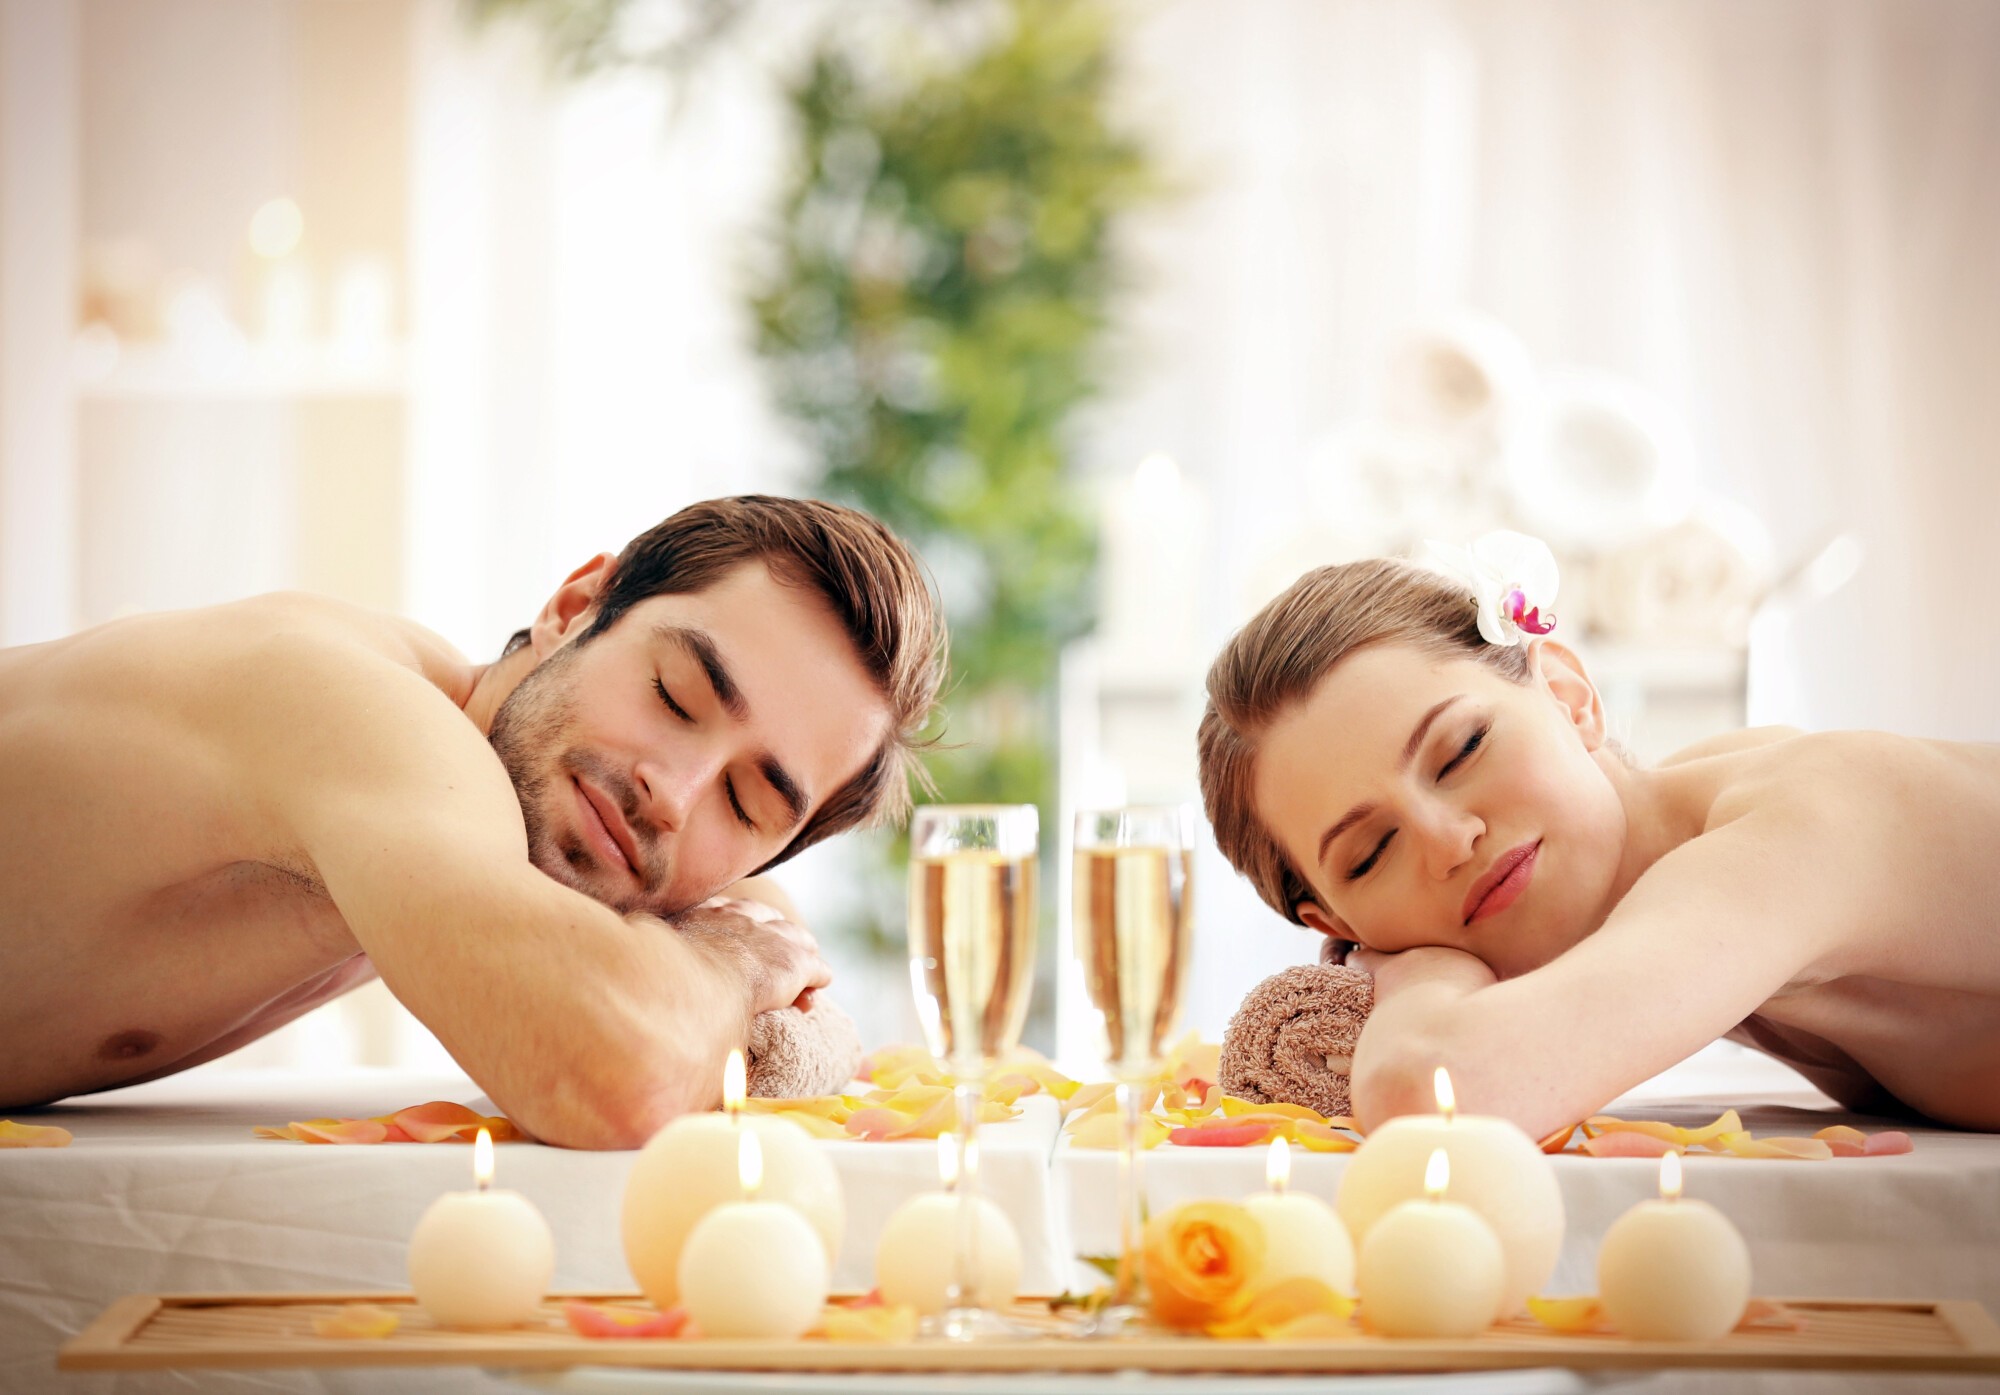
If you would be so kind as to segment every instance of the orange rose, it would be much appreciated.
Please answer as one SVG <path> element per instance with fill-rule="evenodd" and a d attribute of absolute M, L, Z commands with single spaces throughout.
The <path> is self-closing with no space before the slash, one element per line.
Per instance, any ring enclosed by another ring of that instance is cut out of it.
<path fill-rule="evenodd" d="M 1155 1318 L 1178 1329 L 1198 1329 L 1231 1316 L 1249 1296 L 1248 1288 L 1264 1262 L 1265 1238 L 1260 1224 L 1240 1204 L 1194 1200 L 1149 1219 L 1143 1237 L 1142 1268 Z"/>

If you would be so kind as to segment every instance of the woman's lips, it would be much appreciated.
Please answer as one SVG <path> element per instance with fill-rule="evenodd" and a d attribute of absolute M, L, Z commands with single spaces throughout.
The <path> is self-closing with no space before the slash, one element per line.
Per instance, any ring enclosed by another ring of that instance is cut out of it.
<path fill-rule="evenodd" d="M 1536 841 L 1522 845 L 1504 854 L 1472 888 L 1462 909 L 1466 925 L 1504 911 L 1524 892 L 1532 878 L 1540 844 Z"/>
<path fill-rule="evenodd" d="M 599 804 L 599 796 L 581 781 L 573 779 L 581 812 L 580 824 L 587 840 L 594 844 L 601 858 L 615 870 L 622 868 L 633 875 L 637 875 L 635 864 L 613 832 L 609 816 Z"/>

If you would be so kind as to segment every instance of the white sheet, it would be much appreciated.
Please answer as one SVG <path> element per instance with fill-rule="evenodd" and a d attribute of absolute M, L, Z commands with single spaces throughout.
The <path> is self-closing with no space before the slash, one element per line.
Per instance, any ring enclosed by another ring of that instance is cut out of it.
<path fill-rule="evenodd" d="M 321 1115 L 370 1115 L 430 1099 L 477 1100 L 464 1077 L 368 1071 L 333 1078 L 257 1073 L 194 1074 L 59 1107 L 36 1117 L 73 1129 L 77 1142 L 63 1150 L 0 1150 L 0 1392 L 283 1391 L 503 1393 L 509 1387 L 471 1370 L 190 1372 L 116 1376 L 55 1376 L 54 1350 L 120 1294 L 159 1291 L 403 1289 L 406 1238 L 434 1196 L 468 1185 L 469 1149 L 453 1146 L 315 1147 L 254 1139 L 253 1126 Z M 1692 1157 L 1688 1188 L 1728 1212 L 1749 1238 L 1760 1293 L 1978 1299 L 2000 1316 L 2000 1137 L 1911 1128 L 1918 1150 L 1910 1156 L 1809 1163 Z M 984 1131 L 982 1178 L 1021 1230 L 1028 1286 L 1060 1287 L 1067 1255 L 1111 1248 L 1113 1154 L 1055 1150 L 1053 1107 L 1031 1097 L 1023 1119 Z M 557 1286 L 629 1287 L 618 1240 L 618 1202 L 633 1155 L 508 1145 L 499 1150 L 499 1184 L 523 1191 L 546 1213 L 557 1236 Z M 1615 1107 L 1631 1115 L 1702 1124 L 1733 1103 L 1756 1132 L 1805 1133 L 1847 1117 L 1784 1071 L 1732 1047 L 1705 1054 Z M 934 1183 L 934 1144 L 825 1143 L 846 1187 L 849 1223 L 835 1282 L 866 1288 L 878 1228 L 903 1197 Z M 1590 1290 L 1597 1238 L 1619 1213 L 1653 1189 L 1657 1165 L 1643 1160 L 1555 1159 L 1570 1228 L 1554 1290 Z M 1147 1195 L 1155 1209 L 1191 1196 L 1242 1196 L 1262 1187 L 1262 1150 L 1159 1150 L 1147 1155 Z M 1968 1378 L 1723 1375 L 1659 1377 L 1646 1391 L 1968 1392 L 2000 1384 Z M 1296 1186 L 1330 1198 L 1344 1158 L 1294 1152 Z M 1894 1121 L 1853 1119 L 1870 1130 Z"/>

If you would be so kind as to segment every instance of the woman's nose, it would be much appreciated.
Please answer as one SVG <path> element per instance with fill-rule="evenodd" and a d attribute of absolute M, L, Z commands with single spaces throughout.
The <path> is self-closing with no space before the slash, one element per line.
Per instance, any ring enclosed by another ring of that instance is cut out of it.
<path fill-rule="evenodd" d="M 1478 840 L 1485 830 L 1484 821 L 1469 811 L 1440 802 L 1432 804 L 1423 831 L 1427 869 L 1436 880 L 1448 880 L 1473 858 Z"/>

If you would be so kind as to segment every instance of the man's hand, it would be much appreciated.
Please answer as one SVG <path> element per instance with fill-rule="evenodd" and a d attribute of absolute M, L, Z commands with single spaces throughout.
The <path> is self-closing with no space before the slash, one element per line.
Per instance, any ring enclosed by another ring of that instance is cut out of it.
<path fill-rule="evenodd" d="M 744 981 L 749 993 L 751 1015 L 790 1006 L 810 1009 L 815 991 L 831 983 L 831 970 L 819 954 L 815 938 L 803 926 L 786 919 L 779 910 L 760 901 L 717 897 L 669 920 L 680 934 L 705 952 L 730 964 Z"/>

